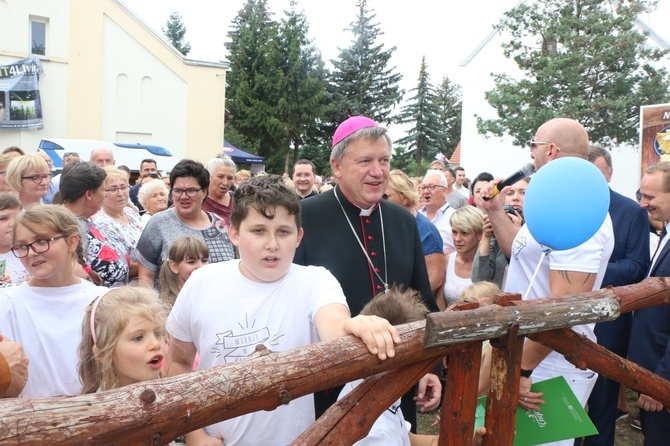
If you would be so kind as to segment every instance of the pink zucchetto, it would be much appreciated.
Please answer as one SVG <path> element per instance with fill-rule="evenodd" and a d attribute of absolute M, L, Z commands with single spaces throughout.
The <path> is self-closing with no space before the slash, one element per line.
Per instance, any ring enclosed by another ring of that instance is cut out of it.
<path fill-rule="evenodd" d="M 332 148 L 341 141 L 352 134 L 363 128 L 372 127 L 378 127 L 377 123 L 371 119 L 363 116 L 354 116 L 350 117 L 339 125 L 334 134 Z"/>

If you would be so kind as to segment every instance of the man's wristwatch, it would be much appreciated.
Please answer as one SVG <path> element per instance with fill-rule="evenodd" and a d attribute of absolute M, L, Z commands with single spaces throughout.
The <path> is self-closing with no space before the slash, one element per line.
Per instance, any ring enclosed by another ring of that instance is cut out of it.
<path fill-rule="evenodd" d="M 529 378 L 532 375 L 533 371 L 534 370 L 530 370 L 522 369 L 520 371 L 520 376 L 523 377 Z"/>

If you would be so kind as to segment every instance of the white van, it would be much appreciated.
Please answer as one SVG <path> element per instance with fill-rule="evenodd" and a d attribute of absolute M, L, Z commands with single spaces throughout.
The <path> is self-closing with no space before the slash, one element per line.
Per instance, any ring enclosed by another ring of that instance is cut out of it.
<path fill-rule="evenodd" d="M 54 164 L 54 170 L 61 170 L 63 166 L 62 161 L 63 155 L 68 152 L 76 152 L 82 161 L 89 161 L 91 152 L 98 148 L 109 148 L 114 155 L 116 166 L 125 165 L 133 172 L 139 171 L 141 161 L 145 159 L 154 159 L 157 163 L 158 170 L 164 173 L 169 173 L 180 160 L 172 155 L 168 150 L 163 147 L 143 144 L 129 144 L 90 140 L 45 138 L 40 141 L 39 148 L 50 156 Z"/>

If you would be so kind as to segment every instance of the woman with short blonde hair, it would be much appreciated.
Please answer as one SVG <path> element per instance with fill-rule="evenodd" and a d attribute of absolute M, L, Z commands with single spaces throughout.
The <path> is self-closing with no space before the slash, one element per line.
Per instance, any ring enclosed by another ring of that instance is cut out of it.
<path fill-rule="evenodd" d="M 41 203 L 43 197 L 47 195 L 52 175 L 47 163 L 42 157 L 33 154 L 16 157 L 8 164 L 6 174 L 6 180 L 13 190 L 18 193 L 19 200 L 24 207 L 30 207 Z"/>
<path fill-rule="evenodd" d="M 484 215 L 479 209 L 473 206 L 466 206 L 456 210 L 450 219 L 455 252 L 446 256 L 446 272 L 443 291 L 437 298 L 438 307 L 443 310 L 459 300 L 461 294 L 465 288 L 472 284 L 472 272 L 473 262 L 483 233 L 484 223 L 483 219 Z"/>

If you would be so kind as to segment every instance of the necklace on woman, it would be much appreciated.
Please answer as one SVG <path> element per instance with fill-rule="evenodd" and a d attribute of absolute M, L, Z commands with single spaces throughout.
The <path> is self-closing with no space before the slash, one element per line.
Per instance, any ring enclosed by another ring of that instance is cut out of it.
<path fill-rule="evenodd" d="M 384 293 L 388 293 L 389 289 L 388 284 L 388 277 L 387 260 L 385 238 L 383 215 L 381 205 L 379 205 L 380 218 L 384 261 L 384 280 L 382 280 L 364 246 L 357 234 L 352 223 L 349 218 L 338 196 L 337 190 L 339 190 L 338 186 L 334 191 L 334 195 L 354 236 L 367 260 L 370 267 L 378 279 L 384 286 Z"/>

